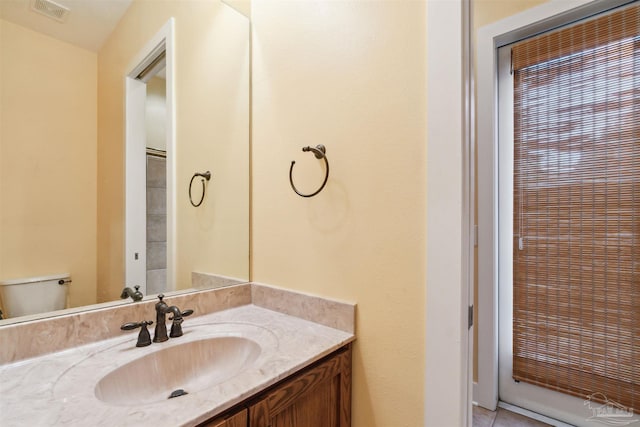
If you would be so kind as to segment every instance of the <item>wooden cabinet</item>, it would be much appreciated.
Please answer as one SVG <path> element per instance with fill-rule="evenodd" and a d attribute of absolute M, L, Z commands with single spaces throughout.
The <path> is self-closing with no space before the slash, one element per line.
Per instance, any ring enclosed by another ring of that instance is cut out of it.
<path fill-rule="evenodd" d="M 227 416 L 217 417 L 202 424 L 198 427 L 351 427 L 351 360 L 352 354 L 351 345 L 347 345 L 326 358 L 295 374 L 263 392 L 234 407 Z"/>
<path fill-rule="evenodd" d="M 248 423 L 248 410 L 245 408 L 234 414 L 229 416 L 217 417 L 202 424 L 198 427 L 247 427 Z"/>
<path fill-rule="evenodd" d="M 266 392 L 261 399 L 249 407 L 249 427 L 349 427 L 351 423 L 351 347 L 347 346 L 343 351 L 279 384 L 276 388 Z"/>

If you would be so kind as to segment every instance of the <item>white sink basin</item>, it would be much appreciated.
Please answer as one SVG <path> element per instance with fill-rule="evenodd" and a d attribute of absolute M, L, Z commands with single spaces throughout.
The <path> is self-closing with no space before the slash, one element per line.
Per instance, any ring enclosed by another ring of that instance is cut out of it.
<path fill-rule="evenodd" d="M 236 375 L 252 365 L 261 353 L 261 346 L 248 338 L 233 336 L 222 336 L 187 342 L 145 355 L 115 369 L 100 379 L 95 388 L 95 396 L 104 402 L 117 405 L 139 405 L 167 400 L 172 393 L 180 395 L 180 389 L 187 393 L 193 393 L 222 382 Z M 184 399 L 179 396 L 174 399 Z"/>

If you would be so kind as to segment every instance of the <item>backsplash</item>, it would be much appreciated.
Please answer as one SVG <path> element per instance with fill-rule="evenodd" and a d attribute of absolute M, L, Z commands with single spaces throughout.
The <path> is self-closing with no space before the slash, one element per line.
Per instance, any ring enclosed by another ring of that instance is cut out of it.
<path fill-rule="evenodd" d="M 129 322 L 138 322 L 144 320 L 155 320 L 155 310 L 156 298 L 149 298 L 137 303 L 133 303 L 32 321 L 7 325 L 0 328 L 0 363 L 4 364 L 63 350 L 69 348 L 118 336 L 124 334 L 119 325 Z M 171 305 L 176 305 L 182 309 L 193 309 L 195 316 L 251 303 L 251 284 L 244 284 L 235 286 L 211 290 L 200 291 L 172 296 L 168 295 L 165 299 Z"/>
<path fill-rule="evenodd" d="M 252 303 L 258 306 L 275 311 L 307 320 L 350 333 L 355 333 L 355 305 L 283 289 L 267 285 L 254 283 L 251 288 L 252 294 Z"/>
<path fill-rule="evenodd" d="M 120 331 L 120 325 L 129 322 L 138 322 L 144 320 L 155 320 L 155 306 L 157 299 L 149 297 L 144 301 L 76 313 L 70 313 L 55 317 L 7 325 L 0 327 L 0 364 L 10 363 L 118 336 L 127 333 L 137 335 L 137 331 L 126 332 Z M 257 283 L 245 283 L 237 285 L 174 295 L 167 294 L 165 301 L 171 305 L 176 305 L 183 310 L 193 309 L 196 316 L 250 304 L 304 319 L 323 325 L 351 333 L 355 333 L 355 304 L 345 303 L 291 291 L 284 289 Z M 205 280 L 207 275 L 199 272 L 201 280 Z"/>
<path fill-rule="evenodd" d="M 246 283 L 246 280 L 215 274 L 193 272 L 191 277 L 192 281 L 192 286 L 197 289 L 210 288 L 217 288 Z"/>

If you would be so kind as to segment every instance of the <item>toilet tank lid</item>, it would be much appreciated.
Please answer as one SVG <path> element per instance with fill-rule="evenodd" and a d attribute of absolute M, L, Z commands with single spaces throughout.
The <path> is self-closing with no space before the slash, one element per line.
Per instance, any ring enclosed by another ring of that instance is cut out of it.
<path fill-rule="evenodd" d="M 66 280 L 70 278 L 70 276 L 68 273 L 53 275 L 45 276 L 33 277 L 14 279 L 0 281 L 0 285 L 6 286 L 7 285 L 11 285 L 32 283 L 48 281 L 57 280 Z"/>

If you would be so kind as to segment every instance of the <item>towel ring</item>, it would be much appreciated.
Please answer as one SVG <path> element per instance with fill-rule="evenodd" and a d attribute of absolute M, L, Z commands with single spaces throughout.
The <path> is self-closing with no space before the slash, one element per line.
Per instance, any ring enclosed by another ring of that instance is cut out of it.
<path fill-rule="evenodd" d="M 190 181 L 188 193 L 189 193 L 189 197 L 191 204 L 195 207 L 199 207 L 202 203 L 204 199 L 206 191 L 205 180 L 209 181 L 211 177 L 211 171 L 207 171 L 203 173 L 196 172 L 192 177 Z M 202 193 L 201 198 L 197 204 L 193 201 L 191 192 L 194 179 L 199 176 L 202 177 L 201 181 L 202 183 Z"/>
<path fill-rule="evenodd" d="M 326 167 L 326 172 L 324 180 L 318 190 L 310 194 L 303 194 L 297 190 L 293 182 L 293 168 L 296 162 L 292 160 L 289 173 L 290 184 L 295 193 L 302 197 L 312 197 L 319 193 L 325 186 L 327 182 L 329 174 L 329 165 L 328 160 L 326 156 L 326 149 L 324 145 L 320 144 L 315 147 L 306 146 L 302 148 L 303 153 L 304 152 L 312 151 L 317 159 L 324 159 Z"/>

